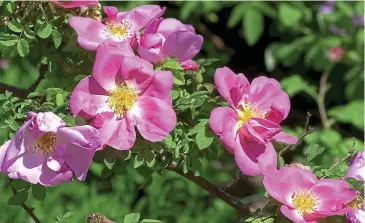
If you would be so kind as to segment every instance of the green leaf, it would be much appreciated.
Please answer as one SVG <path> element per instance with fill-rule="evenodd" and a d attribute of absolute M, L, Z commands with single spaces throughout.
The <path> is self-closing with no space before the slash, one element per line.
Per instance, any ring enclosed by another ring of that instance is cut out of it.
<path fill-rule="evenodd" d="M 23 57 L 27 56 L 29 53 L 29 46 L 26 40 L 24 39 L 20 39 L 17 44 L 17 50 L 20 56 Z"/>
<path fill-rule="evenodd" d="M 214 134 L 213 134 L 206 125 L 205 127 L 200 129 L 197 134 L 196 137 L 196 141 L 197 145 L 200 150 L 204 149 L 210 146 L 213 142 L 214 138 Z"/>
<path fill-rule="evenodd" d="M 356 45 L 357 47 L 362 49 L 364 45 L 364 29 L 362 28 L 363 29 L 359 29 L 356 34 Z"/>
<path fill-rule="evenodd" d="M 139 223 L 161 223 L 163 222 L 159 220 L 149 219 L 144 219 Z"/>
<path fill-rule="evenodd" d="M 191 129 L 190 130 L 188 133 L 188 135 L 193 135 L 198 133 L 201 129 L 205 128 L 205 127 L 209 121 L 209 119 L 203 119 L 199 120 L 199 123 L 197 124 Z"/>
<path fill-rule="evenodd" d="M 174 78 L 173 82 L 174 80 L 174 84 L 179 85 L 183 85 L 185 84 L 185 80 L 184 73 L 180 71 L 175 70 L 175 71 L 172 72 Z"/>
<path fill-rule="evenodd" d="M 9 205 L 21 205 L 27 200 L 28 196 L 28 190 L 23 190 L 19 192 L 10 198 L 8 202 Z"/>
<path fill-rule="evenodd" d="M 351 187 L 357 190 L 361 191 L 362 186 L 363 188 L 364 182 L 365 181 L 361 181 L 353 178 L 347 178 L 345 179 L 351 186 Z"/>
<path fill-rule="evenodd" d="M 312 143 L 314 144 L 310 144 L 308 148 L 308 152 L 307 161 L 311 161 L 312 160 L 317 156 L 323 153 L 325 149 L 325 148 L 320 145 L 316 144 Z"/>
<path fill-rule="evenodd" d="M 12 31 L 18 33 L 20 33 L 21 32 L 23 28 L 21 24 L 16 21 L 9 21 L 8 24 L 8 28 Z"/>
<path fill-rule="evenodd" d="M 57 30 L 53 29 L 52 34 L 52 38 L 54 45 L 56 49 L 61 45 L 62 41 L 62 36 Z"/>
<path fill-rule="evenodd" d="M 265 63 L 266 69 L 270 72 L 271 72 L 275 69 L 276 65 L 276 59 L 274 55 L 275 55 L 274 53 L 279 46 L 276 44 L 271 44 L 265 49 L 264 56 Z"/>
<path fill-rule="evenodd" d="M 34 198 L 40 201 L 43 201 L 45 199 L 46 195 L 46 188 L 43 186 L 39 184 L 33 184 L 32 187 L 32 193 Z"/>
<path fill-rule="evenodd" d="M 62 94 L 57 94 L 55 99 L 56 101 L 56 105 L 59 106 L 63 105 L 64 103 L 64 99 Z"/>
<path fill-rule="evenodd" d="M 303 91 L 305 92 L 314 98 L 316 97 L 316 87 L 311 85 L 310 85 L 303 80 L 301 76 L 297 74 L 293 74 L 295 75 L 291 75 L 281 80 L 281 86 L 285 92 L 287 92 L 290 97 L 292 97 L 299 93 Z"/>
<path fill-rule="evenodd" d="M 13 180 L 11 183 L 11 185 L 14 189 L 19 190 L 26 188 L 30 186 L 30 183 L 27 182 L 23 180 Z"/>
<path fill-rule="evenodd" d="M 40 26 L 38 30 L 37 29 L 37 34 L 40 38 L 44 39 L 49 37 L 52 33 L 52 25 L 48 24 L 49 23 L 45 23 L 41 25 Z"/>
<path fill-rule="evenodd" d="M 127 215 L 126 215 L 124 219 L 124 223 L 138 223 L 138 222 L 140 218 L 140 213 L 131 213 Z"/>
<path fill-rule="evenodd" d="M 134 168 L 137 168 L 141 166 L 145 163 L 145 155 L 144 153 L 140 153 L 135 157 L 134 164 Z"/>
<path fill-rule="evenodd" d="M 177 70 L 181 70 L 182 71 L 183 69 L 179 62 L 174 60 L 168 60 L 164 62 L 162 66 L 164 68 Z"/>
<path fill-rule="evenodd" d="M 362 100 L 355 100 L 346 105 L 342 106 L 338 106 L 333 108 L 328 111 L 328 113 L 330 117 L 334 117 L 337 121 L 345 123 L 349 123 L 360 129 L 364 129 L 364 101 Z"/>
<path fill-rule="evenodd" d="M 103 169 L 102 169 L 101 173 L 101 177 L 104 179 L 106 179 L 112 175 L 113 174 L 113 170 L 106 167 Z"/>
<path fill-rule="evenodd" d="M 271 7 L 269 2 L 265 2 L 263 1 L 261 2 L 257 1 L 256 3 L 256 1 L 252 3 L 252 5 L 264 14 L 270 17 L 275 18 L 276 16 L 276 12 L 275 8 Z"/>
<path fill-rule="evenodd" d="M 302 18 L 303 16 L 302 11 L 297 8 L 294 6 L 288 3 L 283 3 L 279 5 L 279 19 L 281 23 L 285 26 L 290 27 L 297 25 Z"/>
<path fill-rule="evenodd" d="M 145 151 L 146 155 L 145 153 L 146 157 L 146 162 L 148 167 L 153 167 L 156 162 L 155 154 L 152 151 L 148 150 L 147 150 Z"/>
<path fill-rule="evenodd" d="M 278 155 L 278 166 L 279 168 L 285 165 L 285 161 L 282 156 Z"/>
<path fill-rule="evenodd" d="M 188 1 L 184 3 L 180 11 L 180 16 L 182 20 L 186 20 L 191 14 L 198 6 L 198 4 L 201 4 L 197 1 Z"/>
<path fill-rule="evenodd" d="M 18 41 L 18 36 L 14 34 L 0 33 L 0 44 L 4 46 L 14 46 Z"/>
<path fill-rule="evenodd" d="M 263 15 L 256 9 L 252 7 L 250 7 L 244 15 L 243 25 L 244 29 L 244 36 L 249 46 L 254 46 L 261 36 L 264 30 L 264 22 Z"/>
<path fill-rule="evenodd" d="M 236 26 L 242 20 L 244 13 L 245 15 L 246 3 L 238 3 L 233 9 L 228 20 L 227 26 L 228 28 L 232 28 Z"/>
<path fill-rule="evenodd" d="M 35 35 L 36 35 L 34 31 L 32 29 L 28 28 L 27 27 L 24 31 L 24 35 L 28 38 L 32 40 L 35 39 Z"/>
<path fill-rule="evenodd" d="M 353 9 L 351 5 L 352 4 L 347 3 L 349 2 L 343 2 L 339 1 L 337 2 L 336 3 L 336 7 L 347 16 L 352 17 L 354 12 L 353 13 Z"/>
<path fill-rule="evenodd" d="M 67 212 L 63 215 L 63 219 L 65 219 L 69 218 L 75 214 L 72 212 Z"/>

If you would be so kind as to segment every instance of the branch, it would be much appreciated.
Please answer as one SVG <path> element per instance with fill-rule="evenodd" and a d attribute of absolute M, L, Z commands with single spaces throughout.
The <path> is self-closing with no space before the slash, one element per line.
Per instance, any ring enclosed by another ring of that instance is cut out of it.
<path fill-rule="evenodd" d="M 278 154 L 281 155 L 283 154 L 292 148 L 301 143 L 304 138 L 309 134 L 313 132 L 314 129 L 310 126 L 310 123 L 311 115 L 308 111 L 307 113 L 305 125 L 301 134 L 300 135 L 297 143 L 293 145 L 288 145 L 281 150 Z"/>
<path fill-rule="evenodd" d="M 33 209 L 29 208 L 24 202 L 21 206 L 29 215 L 36 223 L 41 223 L 41 221 L 37 218 L 33 212 Z M 11 188 L 14 195 L 18 194 L 17 193 L 17 192 L 11 185 L 12 180 L 11 178 L 9 182 L 10 188 Z"/>
<path fill-rule="evenodd" d="M 349 150 L 348 154 L 337 162 L 332 165 L 328 170 L 329 171 L 335 168 L 339 165 L 344 162 L 352 156 L 354 152 L 355 148 L 355 141 L 353 141 L 353 145 L 351 149 Z M 322 179 L 326 176 L 321 177 L 323 178 L 319 178 Z"/>
<path fill-rule="evenodd" d="M 246 204 L 243 203 L 238 199 L 227 193 L 222 189 L 214 185 L 202 177 L 200 176 L 196 176 L 190 171 L 185 174 L 173 164 L 171 164 L 166 168 L 182 176 L 188 180 L 193 182 L 211 194 L 217 197 L 225 202 L 232 207 L 237 211 L 239 215 L 248 215 L 252 212 L 250 212 L 250 207 Z"/>
<path fill-rule="evenodd" d="M 17 88 L 17 87 L 2 83 L 0 83 L 0 92 L 3 92 L 8 91 L 12 92 L 14 96 L 21 98 L 26 98 L 28 94 L 34 91 L 38 86 L 42 80 L 43 80 L 48 69 L 48 67 L 47 66 L 42 64 L 39 69 L 39 75 L 36 81 L 27 89 Z"/>
<path fill-rule="evenodd" d="M 320 83 L 319 92 L 317 98 L 317 103 L 320 115 L 321 121 L 325 129 L 326 129 L 330 128 L 330 124 L 328 119 L 326 110 L 325 105 L 325 96 L 327 89 L 328 72 L 324 72 L 321 77 L 320 79 Z"/>

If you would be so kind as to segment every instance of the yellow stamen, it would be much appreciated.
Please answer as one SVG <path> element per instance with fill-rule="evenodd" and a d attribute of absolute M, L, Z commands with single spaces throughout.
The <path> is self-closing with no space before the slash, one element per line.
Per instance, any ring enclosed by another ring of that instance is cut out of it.
<path fill-rule="evenodd" d="M 245 105 L 241 105 L 241 109 L 238 110 L 238 114 L 240 118 L 239 123 L 239 127 L 243 127 L 241 126 L 247 123 L 249 119 L 254 118 L 265 118 L 266 114 L 258 110 L 255 106 L 247 104 L 243 104 Z"/>
<path fill-rule="evenodd" d="M 359 196 L 357 197 L 349 203 L 348 202 L 347 206 L 352 208 L 355 209 L 362 209 L 364 206 L 364 202 L 361 196 Z"/>
<path fill-rule="evenodd" d="M 54 151 L 56 142 L 56 134 L 52 132 L 47 132 L 36 140 L 34 143 L 34 148 L 39 151 L 45 153 L 43 154 L 48 154 Z"/>
<path fill-rule="evenodd" d="M 125 84 L 122 84 L 122 85 L 109 92 L 109 96 L 108 103 L 109 107 L 113 109 L 117 115 L 122 116 L 123 116 L 124 112 L 129 110 L 132 109 L 137 100 L 138 96 L 138 94 L 135 89 Z"/>
<path fill-rule="evenodd" d="M 318 206 L 318 200 L 316 196 L 311 192 L 307 190 L 297 190 L 294 194 L 292 200 L 293 205 L 296 210 L 303 216 L 305 214 L 309 214 L 314 212 L 314 208 L 317 204 Z"/>
<path fill-rule="evenodd" d="M 122 22 L 115 23 L 117 22 L 107 22 L 106 25 L 106 34 L 107 36 L 117 38 L 121 40 L 128 38 L 132 36 L 133 36 L 133 32 L 131 24 L 127 21 L 122 21 Z"/>

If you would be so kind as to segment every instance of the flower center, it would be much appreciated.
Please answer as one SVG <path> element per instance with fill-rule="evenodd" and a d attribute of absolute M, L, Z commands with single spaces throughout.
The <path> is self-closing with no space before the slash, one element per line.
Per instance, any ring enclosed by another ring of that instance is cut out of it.
<path fill-rule="evenodd" d="M 123 116 L 124 112 L 129 110 L 132 109 L 137 100 L 138 96 L 138 94 L 135 89 L 125 84 L 123 84 L 114 89 L 109 92 L 109 96 L 108 103 L 109 107 L 113 109 L 117 115 L 122 116 Z"/>
<path fill-rule="evenodd" d="M 133 36 L 134 35 L 131 23 L 127 21 L 123 21 L 119 22 L 107 22 L 106 25 L 106 29 L 104 30 L 104 34 L 108 37 L 114 38 L 120 40 L 124 40 Z"/>
<path fill-rule="evenodd" d="M 48 154 L 54 151 L 56 142 L 56 134 L 52 132 L 47 132 L 36 140 L 34 143 L 34 148 L 39 151 L 45 153 L 43 154 Z"/>
<path fill-rule="evenodd" d="M 292 202 L 296 210 L 303 216 L 304 214 L 313 213 L 314 209 L 315 206 L 318 205 L 318 200 L 315 195 L 311 192 L 306 190 L 297 190 L 294 194 L 292 200 Z"/>
<path fill-rule="evenodd" d="M 238 109 L 239 121 L 239 127 L 242 127 L 242 125 L 247 123 L 249 119 L 254 118 L 265 118 L 266 114 L 267 113 L 263 113 L 256 108 L 255 106 L 247 104 L 243 104 L 239 110 Z"/>
<path fill-rule="evenodd" d="M 362 209 L 364 206 L 364 202 L 361 196 L 359 196 L 357 197 L 349 203 L 346 205 L 354 209 Z"/>

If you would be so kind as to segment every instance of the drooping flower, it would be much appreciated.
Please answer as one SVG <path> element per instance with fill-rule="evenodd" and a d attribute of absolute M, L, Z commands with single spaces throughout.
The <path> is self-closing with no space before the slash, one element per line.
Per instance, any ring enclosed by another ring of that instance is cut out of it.
<path fill-rule="evenodd" d="M 342 60 L 344 56 L 345 51 L 344 50 L 342 47 L 332 47 L 329 51 L 328 56 L 329 60 L 334 62 L 338 62 Z"/>
<path fill-rule="evenodd" d="M 134 144 L 136 138 L 135 125 L 142 137 L 152 142 L 161 141 L 168 136 L 169 132 L 172 131 L 176 124 L 176 115 L 172 107 L 172 102 L 170 93 L 173 83 L 173 77 L 170 71 L 154 71 L 152 64 L 134 55 L 128 43 L 123 43 L 124 49 L 106 45 L 101 45 L 97 51 L 95 62 L 92 75 L 80 81 L 74 90 L 71 97 L 70 103 L 70 107 L 73 114 L 80 114 L 83 118 L 92 119 L 91 124 L 99 130 L 103 144 L 112 146 L 117 149 L 122 150 L 130 149 Z"/>
<path fill-rule="evenodd" d="M 153 63 L 157 63 L 164 58 L 169 56 L 177 58 L 180 62 L 183 62 L 191 59 L 200 51 L 203 41 L 203 36 L 195 34 L 195 29 L 190 25 L 183 24 L 178 20 L 171 18 L 166 19 L 158 18 L 150 23 L 146 28 L 139 44 L 138 48 L 138 52 L 141 57 L 146 60 Z"/>
<path fill-rule="evenodd" d="M 236 75 L 229 68 L 225 67 L 216 70 L 214 77 L 214 81 L 218 91 L 223 98 L 228 102 L 231 107 L 218 107 L 213 110 L 210 117 L 210 127 L 219 137 L 229 152 L 234 153 L 236 162 L 241 170 L 248 175 L 258 175 L 262 173 L 262 168 L 266 165 L 276 165 L 277 159 L 275 150 L 270 142 L 277 141 L 293 144 L 297 143 L 297 138 L 286 134 L 282 130 L 279 124 L 287 117 L 290 109 L 290 101 L 288 95 L 280 88 L 280 84 L 276 80 L 262 76 L 254 79 L 251 84 L 243 74 Z"/>
<path fill-rule="evenodd" d="M 351 159 L 350 166 L 347 172 L 346 177 L 354 178 L 361 181 L 365 181 L 365 152 L 357 152 L 352 160 Z"/>
<path fill-rule="evenodd" d="M 98 5 L 98 0 L 93 0 L 85 1 L 81 0 L 73 1 L 66 1 L 52 0 L 52 2 L 61 7 L 66 8 L 75 8 L 89 6 L 94 6 Z"/>
<path fill-rule="evenodd" d="M 264 171 L 264 178 L 263 183 L 269 195 L 282 204 L 280 210 L 289 219 L 296 223 L 317 223 L 318 219 L 325 218 L 329 216 L 340 215 L 346 214 L 352 211 L 352 208 L 347 206 L 357 196 L 357 192 L 350 189 L 350 184 L 343 180 L 324 179 L 318 180 L 310 170 L 298 167 L 288 166 L 283 167 L 278 170 L 272 166 Z"/>
<path fill-rule="evenodd" d="M 102 42 L 110 45 L 116 45 L 121 42 L 126 41 L 130 42 L 132 45 L 136 45 L 136 40 L 140 34 L 139 32 L 150 22 L 155 18 L 160 17 L 166 9 L 156 5 L 144 5 L 135 8 L 127 12 L 118 12 L 117 8 L 112 6 L 104 7 L 104 11 L 108 16 L 104 23 L 90 18 L 73 16 L 70 20 L 70 25 L 78 33 L 78 42 L 85 50 L 95 51 Z"/>
<path fill-rule="evenodd" d="M 41 184 L 47 186 L 53 186 L 67 182 L 72 180 L 73 172 L 80 181 L 85 179 L 93 157 L 96 150 L 101 147 L 101 141 L 97 130 L 90 126 L 65 127 L 65 122 L 52 112 L 38 113 L 30 112 L 26 121 L 13 138 L 0 147 L 0 159 L 1 171 L 8 174 L 11 179 L 22 179 L 33 184 Z"/>

